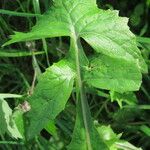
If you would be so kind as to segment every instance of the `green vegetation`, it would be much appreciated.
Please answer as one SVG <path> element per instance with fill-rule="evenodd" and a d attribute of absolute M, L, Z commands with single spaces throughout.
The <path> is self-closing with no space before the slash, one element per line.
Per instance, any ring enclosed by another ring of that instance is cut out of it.
<path fill-rule="evenodd" d="M 15 1 L 4 1 L 0 2 L 1 7 L 0 12 L 0 31 L 1 35 L 0 62 L 0 149 L 21 149 L 62 150 L 62 149 L 75 150 L 145 150 L 150 148 L 150 125 L 149 121 L 150 97 L 149 90 L 150 77 L 148 73 L 150 64 L 149 57 L 150 52 L 149 23 L 149 16 L 150 0 L 141 1 L 141 2 L 134 0 L 133 2 L 120 0 L 116 1 L 76 0 L 48 0 L 42 1 L 36 0 L 17 0 Z"/>

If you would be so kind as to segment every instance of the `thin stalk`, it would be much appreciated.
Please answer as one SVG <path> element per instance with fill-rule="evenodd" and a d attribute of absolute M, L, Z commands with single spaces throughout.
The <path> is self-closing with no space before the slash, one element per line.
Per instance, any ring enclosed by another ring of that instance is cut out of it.
<path fill-rule="evenodd" d="M 34 70 L 38 78 L 41 74 L 41 70 L 37 61 L 35 54 L 33 52 L 35 50 L 32 50 L 32 60 Z"/>
<path fill-rule="evenodd" d="M 36 76 L 36 71 L 34 71 L 34 74 L 31 87 L 29 91 L 29 95 L 32 95 L 34 91 L 35 84 L 37 75 Z"/>
<path fill-rule="evenodd" d="M 42 38 L 43 49 L 44 49 L 46 56 L 47 65 L 50 66 L 50 64 L 48 54 L 48 50 L 47 43 L 45 38 Z M 39 0 L 33 0 L 33 4 L 34 10 L 36 14 L 41 14 L 40 5 Z M 35 19 L 38 20 L 38 17 Z"/>
<path fill-rule="evenodd" d="M 50 66 L 50 64 L 48 54 L 48 49 L 46 39 L 42 38 L 43 47 L 46 55 L 47 65 Z"/>
<path fill-rule="evenodd" d="M 76 94 L 80 95 L 77 97 L 80 97 L 80 100 L 78 98 L 78 106 L 80 101 L 82 101 L 81 102 L 81 106 L 83 118 L 84 125 L 85 127 L 86 135 L 88 150 L 92 150 L 92 148 L 90 138 L 90 130 L 88 124 L 86 112 L 87 112 L 87 108 L 86 108 L 87 106 L 85 97 L 84 88 L 82 82 L 81 72 L 80 63 L 79 55 L 80 55 L 79 51 L 79 47 L 77 43 L 77 39 L 78 40 L 76 37 L 76 36 L 72 39 L 73 41 L 73 46 L 75 50 L 75 58 L 76 64 L 77 80 L 76 78 L 77 86 L 77 91 L 78 93 Z"/>

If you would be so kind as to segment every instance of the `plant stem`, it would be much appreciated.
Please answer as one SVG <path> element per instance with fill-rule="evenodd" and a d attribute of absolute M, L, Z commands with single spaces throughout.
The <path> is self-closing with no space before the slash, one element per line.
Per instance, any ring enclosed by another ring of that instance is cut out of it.
<path fill-rule="evenodd" d="M 76 81 L 77 87 L 77 93 L 78 105 L 81 103 L 82 114 L 83 118 L 84 125 L 86 133 L 87 144 L 88 150 L 92 150 L 92 148 L 90 138 L 90 132 L 87 119 L 87 110 L 86 106 L 87 108 L 87 103 L 85 97 L 84 89 L 82 81 L 81 73 L 80 62 L 79 55 L 80 55 L 78 43 L 78 40 L 75 35 L 73 39 L 72 38 L 73 42 L 73 45 L 75 52 L 76 69 L 77 75 Z M 79 96 L 80 98 L 79 100 L 78 98 Z"/>
<path fill-rule="evenodd" d="M 47 43 L 45 38 L 42 38 L 43 49 L 44 49 L 46 56 L 47 65 L 50 66 L 50 64 L 48 54 L 48 50 Z M 39 0 L 33 0 L 33 4 L 35 13 L 37 14 L 41 14 L 40 5 Z M 35 19 L 38 20 L 38 17 Z"/>

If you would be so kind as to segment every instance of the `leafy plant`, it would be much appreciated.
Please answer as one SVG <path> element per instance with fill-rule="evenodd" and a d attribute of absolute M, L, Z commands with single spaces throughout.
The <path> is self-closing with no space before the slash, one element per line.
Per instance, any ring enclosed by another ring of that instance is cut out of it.
<path fill-rule="evenodd" d="M 4 44 L 4 46 L 17 42 L 64 36 L 70 36 L 70 48 L 65 58 L 54 64 L 46 70 L 46 72 L 41 75 L 33 94 L 27 98 L 29 104 L 32 108 L 28 112 L 24 113 L 25 126 L 26 130 L 25 136 L 27 140 L 34 138 L 47 125 L 50 120 L 53 121 L 60 112 L 65 109 L 65 106 L 72 92 L 73 88 L 75 88 L 76 96 L 76 121 L 71 143 L 69 144 L 68 149 L 74 150 L 83 149 L 81 150 L 104 149 L 102 150 L 109 149 L 109 146 L 105 143 L 103 138 L 99 135 L 98 130 L 95 126 L 92 119 L 86 95 L 86 88 L 89 87 L 98 88 L 120 93 L 138 90 L 141 84 L 142 74 L 147 72 L 147 67 L 138 48 L 137 48 L 135 36 L 131 33 L 127 24 L 129 19 L 118 16 L 118 11 L 110 10 L 103 10 L 98 8 L 95 0 L 81 0 L 83 1 L 75 0 L 74 1 L 68 0 L 54 0 L 53 6 L 45 13 L 40 17 L 38 17 L 38 21 L 29 33 L 14 32 L 16 34 L 11 36 L 12 39 Z M 83 50 L 81 39 L 87 42 L 94 50 L 92 56 L 88 56 L 85 54 L 86 50 Z"/>

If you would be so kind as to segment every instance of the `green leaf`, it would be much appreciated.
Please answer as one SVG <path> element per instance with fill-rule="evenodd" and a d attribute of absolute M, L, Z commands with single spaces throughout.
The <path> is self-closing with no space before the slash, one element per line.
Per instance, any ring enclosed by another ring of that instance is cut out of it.
<path fill-rule="evenodd" d="M 12 117 L 12 111 L 11 109 L 5 100 L 1 99 L 0 100 L 0 123 L 1 121 L 0 128 L 0 133 L 2 134 L 7 133 L 14 138 L 22 138 L 22 136 L 18 130 L 17 126 L 16 126 L 15 122 Z"/>
<path fill-rule="evenodd" d="M 77 38 L 81 37 L 95 49 L 97 53 L 102 53 L 111 57 L 124 59 L 128 61 L 133 61 L 137 63 L 139 67 L 143 72 L 147 72 L 147 68 L 143 59 L 141 56 L 140 50 L 137 48 L 135 36 L 131 33 L 127 24 L 128 23 L 128 19 L 124 17 L 118 17 L 118 11 L 106 10 L 97 9 L 96 0 L 81 0 L 83 1 L 75 0 L 54 0 L 53 6 L 44 14 L 39 18 L 37 23 L 32 29 L 30 33 L 25 33 L 15 32 L 15 35 L 13 35 L 11 40 L 4 44 L 5 45 L 21 41 L 35 40 L 37 39 L 54 37 L 63 36 L 69 36 L 71 37 L 76 36 Z"/>
<path fill-rule="evenodd" d="M 111 90 L 119 92 L 134 91 L 138 90 L 141 84 L 141 79 L 142 77 L 140 72 L 136 63 L 122 60 L 116 58 L 112 58 L 104 55 L 100 55 L 93 57 L 90 62 L 90 66 L 87 68 L 86 69 L 84 79 L 87 83 L 88 84 L 93 86 L 97 88 L 103 88 L 101 89 Z"/>
<path fill-rule="evenodd" d="M 117 150 L 119 149 L 124 150 L 143 150 L 140 148 L 138 148 L 126 141 L 120 140 L 120 141 L 115 143 L 115 144 L 117 148 Z"/>
<path fill-rule="evenodd" d="M 24 112 L 21 108 L 18 107 L 14 112 L 13 111 L 12 117 L 15 122 L 16 126 L 17 126 L 18 130 L 23 138 L 24 140 L 25 138 L 25 133 L 24 120 L 23 116 Z"/>
<path fill-rule="evenodd" d="M 146 125 L 142 125 L 141 124 L 140 129 L 143 133 L 146 133 L 144 134 L 150 137 L 150 127 L 149 127 Z"/>
<path fill-rule="evenodd" d="M 121 134 L 118 135 L 114 133 L 110 126 L 106 126 L 102 125 L 103 126 L 98 125 L 100 126 L 97 126 L 97 130 L 100 136 L 109 148 L 111 150 L 117 150 L 116 145 L 115 147 L 115 142 L 118 142 L 121 135 Z"/>
<path fill-rule="evenodd" d="M 29 103 L 31 106 L 31 110 L 26 114 L 27 122 L 27 139 L 31 139 L 32 138 L 42 130 L 50 120 L 54 120 L 57 115 L 65 108 L 65 105 L 72 91 L 73 87 L 74 79 L 75 75 L 71 68 L 67 65 L 67 61 L 63 60 L 48 68 L 45 73 L 42 74 L 37 85 L 33 94 L 29 99 Z"/>
<path fill-rule="evenodd" d="M 97 126 L 97 130 L 98 130 L 100 136 L 107 145 L 109 148 L 109 150 L 143 150 L 140 148 L 138 148 L 134 146 L 128 142 L 123 140 L 120 140 L 121 134 L 118 134 L 118 135 L 114 133 L 114 132 L 111 128 L 110 126 L 102 126 L 104 125 L 100 126 L 101 125 Z"/>
<path fill-rule="evenodd" d="M 86 105 L 86 113 L 88 124 L 88 128 L 91 130 L 87 133 L 87 131 L 85 129 L 82 113 L 81 104 L 80 100 L 78 103 L 77 110 L 77 114 L 75 126 L 73 133 L 72 141 L 71 142 L 69 146 L 68 145 L 68 150 L 88 150 L 86 149 L 93 150 L 101 149 L 104 150 L 108 150 L 108 148 L 104 143 L 102 139 L 99 135 L 93 123 L 89 109 L 88 105 Z M 87 139 L 87 135 L 86 134 L 89 134 L 89 139 Z"/>
<path fill-rule="evenodd" d="M 57 134 L 57 129 L 55 125 L 55 122 L 52 120 L 50 120 L 46 126 L 45 128 L 47 132 L 54 136 Z"/>
<path fill-rule="evenodd" d="M 110 96 L 112 103 L 113 101 L 117 101 L 117 102 L 121 109 L 123 104 L 121 103 L 126 103 L 127 105 L 134 106 L 132 105 L 137 105 L 137 100 L 136 96 L 133 92 L 129 92 L 123 93 L 122 94 L 117 92 L 111 91 L 110 92 Z"/>

